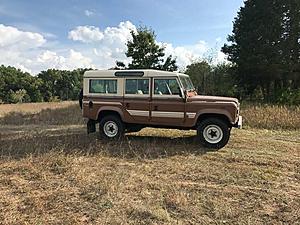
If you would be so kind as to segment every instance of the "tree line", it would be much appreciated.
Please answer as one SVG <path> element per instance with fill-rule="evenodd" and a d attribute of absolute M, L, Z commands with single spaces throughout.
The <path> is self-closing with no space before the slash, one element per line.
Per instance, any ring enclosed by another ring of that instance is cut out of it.
<path fill-rule="evenodd" d="M 246 0 L 235 19 L 232 34 L 228 36 L 228 41 L 221 49 L 228 57 L 228 61 L 214 66 L 211 59 L 200 59 L 190 64 L 181 72 L 189 74 L 199 94 L 231 96 L 237 97 L 243 101 L 268 102 L 284 104 L 300 104 L 300 0 Z M 10 103 L 67 100 L 76 100 L 81 87 L 83 73 L 88 69 L 79 69 L 70 71 L 50 69 L 40 72 L 36 77 L 9 66 L 2 66 L 0 68 L 0 102 Z M 127 42 L 127 51 L 125 55 L 132 60 L 127 66 L 122 62 L 118 61 L 113 69 L 154 69 L 170 71 L 178 71 L 176 60 L 172 55 L 166 56 L 164 46 L 157 45 L 155 31 L 146 27 L 138 27 L 137 32 L 131 31 L 132 39 Z"/>
<path fill-rule="evenodd" d="M 42 102 L 72 100 L 78 99 L 78 94 L 82 86 L 82 81 L 84 72 L 89 69 L 78 69 L 71 71 L 63 70 L 49 69 L 45 71 L 40 72 L 37 76 L 33 76 L 27 72 L 23 72 L 20 70 L 10 66 L 6 66 L 2 65 L 0 68 L 0 103 L 11 103 L 34 102 Z"/>

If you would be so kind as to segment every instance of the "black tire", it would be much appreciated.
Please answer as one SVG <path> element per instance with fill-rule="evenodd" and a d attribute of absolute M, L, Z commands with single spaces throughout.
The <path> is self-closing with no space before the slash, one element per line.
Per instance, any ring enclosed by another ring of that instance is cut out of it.
<path fill-rule="evenodd" d="M 226 122 L 220 119 L 214 118 L 207 118 L 199 123 L 197 129 L 197 134 L 198 138 L 203 146 L 204 146 L 211 149 L 220 149 L 224 147 L 228 142 L 230 137 L 230 128 Z"/>
<path fill-rule="evenodd" d="M 110 140 L 117 140 L 123 137 L 124 135 L 124 125 L 123 123 L 118 116 L 112 115 L 108 116 L 106 116 L 100 120 L 99 127 L 99 131 L 101 139 L 102 138 Z"/>

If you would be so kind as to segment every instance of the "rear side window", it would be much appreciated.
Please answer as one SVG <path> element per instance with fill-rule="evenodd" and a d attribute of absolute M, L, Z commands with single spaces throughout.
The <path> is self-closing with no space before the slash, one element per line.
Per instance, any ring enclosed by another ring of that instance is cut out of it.
<path fill-rule="evenodd" d="M 108 94 L 117 94 L 117 80 L 115 79 L 116 80 L 95 79 L 91 79 L 89 85 L 89 92 L 91 93 Z"/>
<path fill-rule="evenodd" d="M 149 93 L 149 79 L 126 79 L 125 92 L 125 94 L 131 94 L 144 95 L 148 95 Z"/>
<path fill-rule="evenodd" d="M 154 82 L 154 94 L 157 95 L 180 95 L 180 88 L 178 84 L 177 79 L 173 78 L 169 79 L 155 79 Z"/>

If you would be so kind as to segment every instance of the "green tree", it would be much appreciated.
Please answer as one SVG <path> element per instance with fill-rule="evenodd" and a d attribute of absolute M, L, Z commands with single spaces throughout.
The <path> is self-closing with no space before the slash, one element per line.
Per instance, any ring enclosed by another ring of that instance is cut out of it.
<path fill-rule="evenodd" d="M 48 101 L 56 96 L 59 96 L 59 88 L 57 84 L 60 79 L 61 81 L 61 73 L 59 70 L 53 69 L 48 69 L 48 70 L 40 72 L 37 76 L 38 78 L 42 80 L 42 84 L 40 88 L 41 92 L 43 93 L 44 101 Z"/>
<path fill-rule="evenodd" d="M 209 94 L 224 96 L 238 97 L 240 98 L 239 90 L 239 86 L 237 85 L 236 80 L 234 74 L 234 69 L 231 64 L 222 63 L 212 67 L 211 77 L 210 79 L 212 84 L 211 93 Z"/>
<path fill-rule="evenodd" d="M 76 100 L 82 86 L 83 75 L 85 71 L 89 70 L 91 69 L 78 69 L 71 71 L 52 69 L 48 69 L 47 71 L 43 71 L 39 73 L 37 77 L 43 82 L 40 88 L 41 92 L 44 93 L 44 101 L 50 101 L 50 99 L 60 98 L 58 99 L 63 100 Z"/>
<path fill-rule="evenodd" d="M 201 94 L 207 94 L 207 90 L 209 86 L 209 85 L 207 82 L 209 76 L 210 76 L 212 69 L 209 63 L 205 61 L 198 61 L 200 62 L 195 62 L 187 66 L 186 69 L 185 73 L 189 75 L 191 79 L 195 86 L 197 92 Z"/>
<path fill-rule="evenodd" d="M 168 71 L 173 71 L 177 70 L 176 59 L 172 58 L 172 55 L 170 55 L 164 60 L 165 55 L 164 50 L 165 52 L 165 47 L 158 45 L 155 40 L 156 36 L 153 30 L 149 29 L 146 27 L 139 27 L 136 32 L 131 30 L 132 39 L 127 42 L 127 48 L 126 56 L 131 58 L 132 62 L 128 64 L 128 69 L 156 69 Z M 125 69 L 125 64 L 121 62 L 116 62 L 117 64 L 116 69 Z"/>
<path fill-rule="evenodd" d="M 39 80 L 32 76 L 28 73 L 25 73 L 20 70 L 10 66 L 7 67 L 2 65 L 1 67 L 0 65 L 0 98 L 4 102 L 8 103 L 12 103 L 13 101 L 11 97 L 11 93 L 13 92 L 14 93 L 19 90 L 25 90 L 26 94 L 22 100 L 22 101 L 27 102 L 34 101 L 38 101 L 42 100 L 40 91 L 39 90 L 40 84 L 41 84 Z"/>
<path fill-rule="evenodd" d="M 190 76 L 194 84 L 196 89 L 199 94 L 217 95 L 228 96 L 238 96 L 238 90 L 235 79 L 233 73 L 233 69 L 231 65 L 223 63 L 224 64 L 213 65 L 204 60 L 195 62 L 187 66 L 185 73 Z"/>
<path fill-rule="evenodd" d="M 281 38 L 280 47 L 283 60 L 282 59 L 283 73 L 283 79 L 278 85 L 282 88 L 289 87 L 295 89 L 300 88 L 300 1 L 296 0 L 286 0 L 282 5 L 282 10 L 283 14 L 282 21 L 283 33 Z"/>
<path fill-rule="evenodd" d="M 296 88 L 299 76 L 299 52 L 300 43 L 299 38 L 300 15 L 299 17 L 300 7 L 300 2 L 297 0 L 247 0 L 235 19 L 234 24 L 233 33 L 228 38 L 229 44 L 225 44 L 222 50 L 228 57 L 235 67 L 236 74 L 240 85 L 246 90 L 246 94 L 251 95 L 261 86 L 264 99 L 271 100 L 275 95 L 276 90 L 290 88 L 292 82 Z"/>
<path fill-rule="evenodd" d="M 20 70 L 10 66 L 7 67 L 2 65 L 0 68 L 0 98 L 1 102 L 8 103 L 26 102 L 30 102 L 49 101 L 54 99 L 65 100 L 76 100 L 80 91 L 82 87 L 82 83 L 83 77 L 84 72 L 91 69 L 78 69 L 71 71 L 51 69 L 46 70 L 41 72 L 36 76 L 32 76 L 28 73 L 25 73 Z"/>
<path fill-rule="evenodd" d="M 21 89 L 16 91 L 11 90 L 7 93 L 9 93 L 8 98 L 9 98 L 11 103 L 21 103 L 23 102 L 26 95 L 27 95 L 27 91 L 25 89 Z"/>

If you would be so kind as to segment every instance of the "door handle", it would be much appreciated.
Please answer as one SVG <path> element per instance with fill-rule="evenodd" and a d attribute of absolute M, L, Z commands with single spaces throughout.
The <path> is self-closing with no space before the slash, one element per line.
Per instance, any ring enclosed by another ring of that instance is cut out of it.
<path fill-rule="evenodd" d="M 154 111 L 158 111 L 158 106 L 154 106 Z"/>

